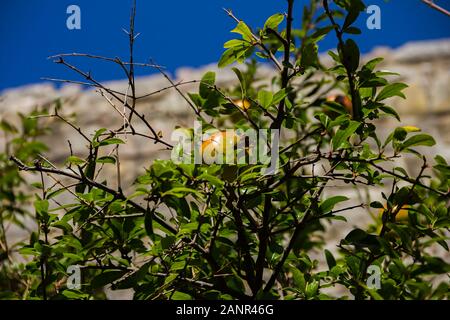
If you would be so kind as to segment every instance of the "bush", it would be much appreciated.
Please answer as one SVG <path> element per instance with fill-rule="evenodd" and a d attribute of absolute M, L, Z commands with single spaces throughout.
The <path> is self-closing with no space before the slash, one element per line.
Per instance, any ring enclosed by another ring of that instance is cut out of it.
<path fill-rule="evenodd" d="M 58 117 L 78 131 L 87 144 L 87 157 L 69 154 L 63 169 L 41 156 L 42 148 L 22 144 L 23 138 L 12 140 L 21 147 L 12 150 L 11 161 L 2 154 L 1 197 L 3 202 L 2 225 L 23 209 L 10 209 L 24 198 L 13 191 L 21 181 L 12 165 L 13 161 L 18 169 L 70 180 L 70 184 L 41 182 L 34 196 L 34 212 L 39 228 L 31 233 L 29 242 L 20 246 L 19 252 L 30 259 L 21 265 L 13 261 L 7 247 L 3 246 L 0 285 L 5 298 L 81 299 L 105 298 L 103 287 L 110 286 L 113 290 L 133 288 L 135 299 L 448 299 L 450 265 L 428 249 L 439 246 L 448 251 L 448 231 L 450 220 L 448 205 L 450 168 L 443 157 L 436 157 L 433 165 L 417 148 L 436 144 L 432 137 L 411 126 L 399 126 L 385 140 L 379 137 L 375 123 L 382 117 L 400 117 L 385 101 L 393 96 L 404 97 L 405 84 L 389 82 L 390 73 L 377 71 L 378 58 L 362 64 L 357 43 L 350 37 L 362 31 L 352 25 L 365 7 L 361 1 L 335 1 L 337 6 L 329 6 L 327 1 L 313 0 L 305 7 L 301 29 L 293 29 L 293 0 L 287 0 L 287 15 L 279 13 L 272 16 L 256 31 L 227 11 L 236 22 L 236 38 L 225 43 L 225 51 L 219 61 L 219 68 L 238 62 L 246 67 L 234 68 L 238 85 L 233 88 L 220 88 L 215 82 L 215 72 L 207 72 L 200 82 L 198 92 L 185 95 L 158 65 L 154 65 L 189 104 L 207 138 L 193 143 L 195 130 L 187 127 L 177 131 L 183 141 L 174 145 L 164 139 L 137 110 L 133 61 L 111 60 L 123 68 L 129 83 L 129 95 L 107 88 L 60 56 L 56 62 L 73 69 L 105 94 L 113 105 L 125 105 L 124 124 L 120 129 L 100 128 L 92 135 L 88 135 L 61 115 L 58 102 L 52 117 Z M 112 176 L 101 182 L 97 177 L 103 166 L 121 166 L 117 151 L 124 142 L 120 136 L 131 131 L 129 138 L 144 137 L 172 151 L 172 160 L 156 160 L 131 186 L 123 186 Z M 337 222 L 346 222 L 342 212 L 363 208 L 374 216 L 374 222 L 365 230 L 357 228 L 342 236 L 335 253 L 324 249 L 326 231 Z M 331 195 L 326 191 L 330 184 L 378 191 L 388 184 L 390 193 L 381 192 L 378 202 L 365 199 L 360 204 L 344 205 L 351 199 L 342 195 Z M 249 161 L 256 152 L 248 133 L 267 129 L 275 135 L 263 143 L 277 159 L 275 171 L 268 170 L 269 164 Z M 329 53 L 335 64 L 329 69 L 318 60 L 318 47 L 323 36 L 336 36 L 338 49 Z M 418 175 L 413 176 L 393 162 L 408 153 L 417 156 L 423 163 Z M 277 75 L 261 84 L 256 71 L 266 61 L 279 71 Z M 228 143 L 233 159 L 242 161 L 222 164 L 219 160 Z M 81 287 L 74 281 L 77 266 L 81 269 Z M 138 132 L 133 125 L 138 122 L 145 124 L 147 132 Z M 211 163 L 192 163 L 196 153 Z M 135 38 L 132 15 L 130 42 L 132 49 Z M 54 200 L 62 194 L 66 195 L 64 204 Z M 322 254 L 325 265 L 318 262 L 317 252 Z M 1 228 L 2 243 L 6 243 L 5 231 Z M 331 89 L 340 91 L 340 95 L 329 95 Z M 227 129 L 237 130 L 227 136 L 223 132 Z M 329 291 L 333 287 L 344 289 L 339 291 Z"/>

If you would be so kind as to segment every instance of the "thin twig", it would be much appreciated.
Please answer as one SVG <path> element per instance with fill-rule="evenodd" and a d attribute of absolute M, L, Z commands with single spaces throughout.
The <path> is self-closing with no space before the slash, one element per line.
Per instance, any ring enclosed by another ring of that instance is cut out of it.
<path fill-rule="evenodd" d="M 69 57 L 84 57 L 108 61 L 116 63 L 119 63 L 120 60 L 121 59 L 115 58 L 106 57 L 92 54 L 80 53 L 61 53 L 63 54 L 59 54 L 53 55 L 48 57 L 48 59 L 52 59 L 71 56 Z M 126 62 L 122 61 L 121 63 L 127 65 L 156 68 L 165 68 L 164 66 L 151 64 L 147 63 Z"/>
<path fill-rule="evenodd" d="M 91 186 L 102 190 L 108 193 L 121 200 L 126 200 L 130 204 L 136 209 L 141 212 L 145 213 L 147 210 L 143 207 L 137 203 L 128 198 L 120 191 L 115 190 L 103 184 L 97 182 L 90 179 L 85 176 L 81 176 L 61 170 L 51 168 L 39 167 L 34 167 L 28 166 L 23 163 L 16 157 L 13 156 L 9 159 L 18 165 L 19 170 L 37 172 L 45 172 L 52 173 L 71 178 L 82 182 Z M 153 219 L 155 221 L 174 234 L 178 232 L 176 229 L 160 218 L 154 214 Z"/>
<path fill-rule="evenodd" d="M 423 2 L 432 8 L 448 16 L 450 16 L 450 11 L 449 11 L 438 5 L 432 0 L 422 0 L 422 2 Z"/>
<path fill-rule="evenodd" d="M 107 92 L 120 102 L 123 104 L 143 122 L 147 128 L 151 131 L 153 135 L 151 139 L 155 141 L 155 143 L 160 143 L 165 145 L 170 148 L 174 147 L 160 138 L 157 133 L 147 120 L 144 115 L 139 113 L 134 109 L 123 99 L 122 99 L 116 94 L 107 88 L 102 84 L 94 79 L 91 74 L 83 71 L 73 65 L 72 65 L 60 57 L 55 63 L 61 64 L 72 70 L 78 74 L 82 76 L 87 80 L 91 82 Z M 159 68 L 158 70 L 163 71 Z"/>
<path fill-rule="evenodd" d="M 197 108 L 191 100 L 186 97 L 186 95 L 182 92 L 181 91 L 171 78 L 168 75 L 165 71 L 160 68 L 156 67 L 156 68 L 167 80 L 171 85 L 178 93 L 188 104 L 194 112 L 199 118 L 203 118 L 202 117 L 199 110 Z"/>
<path fill-rule="evenodd" d="M 280 72 L 283 68 L 281 64 L 271 51 L 267 48 L 263 42 L 257 35 L 252 32 L 252 34 L 251 34 L 253 38 L 262 49 L 266 52 L 270 59 L 275 65 Z M 238 23 L 242 21 L 236 17 L 232 12 L 230 9 L 223 8 L 223 9 L 227 14 L 230 17 Z"/>

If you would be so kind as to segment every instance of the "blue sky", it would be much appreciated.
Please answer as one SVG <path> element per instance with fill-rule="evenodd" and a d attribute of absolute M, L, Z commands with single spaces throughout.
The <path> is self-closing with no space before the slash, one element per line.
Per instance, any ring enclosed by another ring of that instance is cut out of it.
<path fill-rule="evenodd" d="M 68 78 L 73 79 L 74 75 L 61 66 L 53 64 L 47 57 L 54 54 L 66 52 L 81 52 L 125 58 L 128 52 L 127 38 L 122 29 L 128 27 L 131 0 L 2 0 L 0 15 L 0 89 L 39 82 L 41 77 Z M 253 27 L 261 26 L 267 17 L 277 12 L 285 12 L 285 0 L 176 0 L 168 1 L 146 0 L 137 0 L 138 4 L 136 28 L 141 34 L 136 43 L 136 60 L 145 61 L 151 57 L 172 72 L 182 66 L 196 67 L 217 61 L 223 51 L 222 44 L 233 36 L 229 31 L 233 28 L 234 22 L 223 12 L 222 7 L 231 8 L 236 15 Z M 365 0 L 366 5 L 376 4 L 380 6 L 382 11 L 382 30 L 363 30 L 363 36 L 355 36 L 362 50 L 366 52 L 379 45 L 397 47 L 408 41 L 429 39 L 450 38 L 450 18 L 429 8 L 419 0 Z M 123 78 L 121 71 L 110 64 L 95 64 L 78 58 L 75 62 L 86 70 L 90 70 L 95 78 L 102 80 Z M 66 8 L 73 3 L 81 8 L 81 30 L 67 30 L 66 25 Z M 321 42 L 320 51 L 326 51 L 335 45 L 334 38 L 330 36 Z M 300 23 L 302 6 L 307 0 L 297 0 L 295 10 L 295 22 Z M 139 69 L 138 74 L 143 75 L 155 72 L 148 69 Z M 363 26 L 368 15 L 364 13 L 358 23 Z M 439 0 L 439 4 L 446 5 L 449 1 Z"/>

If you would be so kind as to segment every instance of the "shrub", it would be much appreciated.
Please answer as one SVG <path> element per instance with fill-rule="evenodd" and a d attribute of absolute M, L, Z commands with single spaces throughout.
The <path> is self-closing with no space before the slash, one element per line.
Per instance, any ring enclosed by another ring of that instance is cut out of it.
<path fill-rule="evenodd" d="M 10 280 L 2 277 L 2 287 L 11 295 L 49 299 L 104 298 L 103 287 L 109 285 L 113 290 L 133 288 L 135 299 L 319 299 L 342 298 L 369 299 L 444 299 L 448 297 L 450 265 L 427 249 L 438 245 L 448 251 L 448 230 L 450 219 L 448 207 L 450 168 L 443 157 L 435 157 L 433 166 L 417 148 L 436 144 L 432 137 L 411 126 L 399 126 L 384 140 L 377 134 L 376 120 L 385 117 L 400 117 L 385 101 L 394 96 L 404 97 L 405 84 L 389 82 L 390 73 L 376 70 L 381 57 L 362 64 L 358 47 L 352 36 L 362 31 L 352 25 L 365 7 L 361 1 L 340 0 L 329 6 L 328 1 L 311 0 L 305 7 L 300 29 L 295 29 L 293 23 L 294 0 L 287 0 L 287 15 L 279 13 L 269 17 L 260 28 L 254 30 L 227 10 L 237 26 L 231 31 L 238 37 L 225 43 L 225 51 L 219 61 L 219 68 L 235 63 L 246 66 L 233 68 L 238 84 L 233 88 L 220 88 L 215 82 L 215 72 L 208 72 L 201 79 L 198 92 L 185 95 L 160 67 L 153 64 L 187 102 L 204 130 L 240 129 L 234 137 L 216 134 L 192 146 L 201 155 L 207 152 L 214 160 L 228 141 L 241 140 L 244 144 L 232 150 L 248 161 L 253 152 L 242 133 L 250 130 L 268 129 L 280 134 L 279 148 L 270 140 L 271 153 L 278 156 L 278 170 L 269 173 L 264 163 L 189 163 L 193 156 L 185 152 L 186 143 L 173 145 L 162 137 L 136 108 L 134 61 L 111 60 L 123 68 L 129 82 L 129 96 L 105 87 L 89 74 L 68 63 L 66 56 L 57 57 L 57 62 L 75 71 L 119 105 L 128 108 L 121 129 L 100 128 L 91 136 L 74 126 L 87 144 L 87 157 L 68 156 L 64 169 L 41 157 L 31 164 L 34 153 L 25 148 L 26 155 L 11 157 L 19 169 L 70 179 L 71 185 L 42 183 L 34 201 L 35 217 L 39 227 L 20 249 L 21 254 L 31 257 L 22 271 Z M 99 182 L 97 175 L 103 166 L 119 166 L 120 159 L 114 155 L 124 142 L 120 136 L 126 131 L 162 145 L 176 155 L 170 160 L 156 160 L 132 185 L 115 187 L 117 176 Z M 357 228 L 342 236 L 335 253 L 324 249 L 326 231 L 337 222 L 347 221 L 341 213 L 359 208 L 374 214 L 374 222 L 365 230 Z M 332 185 L 379 191 L 379 202 L 364 198 L 361 204 L 344 205 L 350 199 L 343 195 L 330 195 L 326 189 Z M 318 59 L 319 43 L 324 36 L 336 36 L 338 49 L 329 53 L 335 63 L 327 68 Z M 417 156 L 423 163 L 418 175 L 410 175 L 405 169 L 395 165 L 395 160 L 408 153 Z M 82 287 L 69 289 L 65 285 L 71 266 L 81 266 Z M 278 74 L 271 79 L 258 79 L 258 68 L 265 62 L 272 64 Z M 2 175 L 2 198 L 14 187 Z M 67 203 L 54 203 L 55 196 L 67 193 Z M 137 132 L 135 122 L 144 123 L 148 132 Z M 132 15 L 130 42 L 132 48 L 135 38 Z M 321 253 L 326 265 L 318 263 L 317 252 Z M 343 291 L 332 293 L 329 287 L 343 287 Z M 192 136 L 192 129 L 184 128 L 185 136 Z M 342 92 L 337 96 L 329 94 L 332 89 Z M 12 282 L 22 290 L 10 290 Z M 53 116 L 63 117 L 56 107 Z M 11 217 L 2 215 L 2 222 Z"/>

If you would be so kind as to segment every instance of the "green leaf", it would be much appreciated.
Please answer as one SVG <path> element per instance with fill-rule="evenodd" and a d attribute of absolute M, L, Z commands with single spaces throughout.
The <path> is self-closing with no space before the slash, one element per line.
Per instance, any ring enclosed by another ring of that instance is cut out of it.
<path fill-rule="evenodd" d="M 149 210 L 148 210 L 145 215 L 144 222 L 145 229 L 148 236 L 152 238 L 154 234 L 153 225 L 153 216 L 154 212 Z"/>
<path fill-rule="evenodd" d="M 242 21 L 240 21 L 237 25 L 231 32 L 241 34 L 245 40 L 251 41 L 252 39 L 252 33 L 249 27 Z"/>
<path fill-rule="evenodd" d="M 279 25 L 284 19 L 284 15 L 280 13 L 278 13 L 269 17 L 266 21 L 264 25 L 264 29 L 266 29 L 268 28 L 276 30 Z"/>
<path fill-rule="evenodd" d="M 394 139 L 398 141 L 402 141 L 406 139 L 408 133 L 404 128 L 400 127 L 399 127 L 395 129 L 393 136 Z"/>
<path fill-rule="evenodd" d="M 170 274 L 165 278 L 164 283 L 166 285 L 174 281 L 178 276 L 179 275 L 175 273 L 171 273 L 173 274 Z"/>
<path fill-rule="evenodd" d="M 33 182 L 35 183 L 31 183 L 30 185 L 35 188 L 40 189 L 44 188 L 43 187 L 43 184 L 40 182 Z"/>
<path fill-rule="evenodd" d="M 228 65 L 233 63 L 237 60 L 243 55 L 245 54 L 245 49 L 239 49 L 234 47 L 228 49 L 224 52 L 219 60 L 218 65 L 219 68 L 222 68 Z"/>
<path fill-rule="evenodd" d="M 224 184 L 224 181 L 215 176 L 207 174 L 208 173 L 204 173 L 197 177 L 197 180 L 205 180 L 209 182 L 212 185 L 218 188 L 222 188 Z"/>
<path fill-rule="evenodd" d="M 171 271 L 183 270 L 186 267 L 187 261 L 183 260 L 179 261 L 176 261 L 171 265 L 170 270 Z"/>
<path fill-rule="evenodd" d="M 399 121 L 400 121 L 400 117 L 396 111 L 391 107 L 387 106 L 381 106 L 380 109 L 381 110 L 387 114 L 394 117 Z"/>
<path fill-rule="evenodd" d="M 445 177 L 449 177 L 450 175 L 450 167 L 447 163 L 447 162 L 442 156 L 438 155 L 437 154 L 434 159 L 436 163 L 437 164 L 432 167 L 436 170 L 440 172 L 439 173 Z"/>
<path fill-rule="evenodd" d="M 233 67 L 234 68 L 231 68 L 238 78 L 240 83 L 242 94 L 244 97 L 246 94 L 246 89 L 247 87 L 246 82 L 244 76 L 243 76 L 241 71 L 237 68 Z"/>
<path fill-rule="evenodd" d="M 309 298 L 313 298 L 317 294 L 319 286 L 319 282 L 315 280 L 310 283 L 307 284 L 305 292 L 306 292 L 306 297 Z"/>
<path fill-rule="evenodd" d="M 97 163 L 108 164 L 115 164 L 116 162 L 116 161 L 115 157 L 109 156 L 102 156 L 104 157 L 99 157 L 96 161 Z"/>
<path fill-rule="evenodd" d="M 165 200 L 167 206 L 171 207 L 172 208 L 176 211 L 178 215 L 185 217 L 190 220 L 191 214 L 191 209 L 186 199 L 186 195 L 179 194 L 178 196 L 167 197 Z"/>
<path fill-rule="evenodd" d="M 339 148 L 341 148 L 344 142 L 357 130 L 360 125 L 360 123 L 356 121 L 351 121 L 349 125 L 346 129 L 339 129 L 336 134 L 333 138 L 332 145 L 333 143 L 333 149 L 336 150 Z"/>
<path fill-rule="evenodd" d="M 0 129 L 4 131 L 5 132 L 13 133 L 14 134 L 18 132 L 17 128 L 16 127 L 5 120 L 1 120 L 0 123 Z"/>
<path fill-rule="evenodd" d="M 326 218 L 333 220 L 348 222 L 347 221 L 347 220 L 344 216 L 334 215 Z"/>
<path fill-rule="evenodd" d="M 373 208 L 377 208 L 382 209 L 384 208 L 383 204 L 378 201 L 374 201 L 370 203 L 370 207 Z"/>
<path fill-rule="evenodd" d="M 89 156 L 87 160 L 87 164 L 84 170 L 84 174 L 86 178 L 91 179 L 93 179 L 95 175 L 96 169 L 96 161 L 98 153 L 98 147 L 99 143 L 96 141 L 94 141 L 93 145 L 97 145 L 96 146 L 93 151 Z M 76 193 L 84 193 L 86 186 L 89 191 L 92 187 L 88 186 L 84 183 L 79 183 L 81 184 L 77 185 L 75 189 Z"/>
<path fill-rule="evenodd" d="M 348 233 L 346 237 L 345 236 L 345 240 L 349 241 L 351 243 L 357 242 L 366 238 L 368 234 L 364 231 L 360 229 L 357 228 Z"/>
<path fill-rule="evenodd" d="M 273 95 L 271 92 L 264 90 L 262 90 L 258 92 L 258 100 L 262 107 L 266 109 L 271 105 L 273 99 Z"/>
<path fill-rule="evenodd" d="M 111 283 L 119 279 L 125 275 L 129 271 L 119 270 L 121 271 L 114 270 L 110 270 L 112 271 L 106 271 L 102 273 L 97 276 L 92 280 L 91 285 L 94 288 L 99 288 Z"/>
<path fill-rule="evenodd" d="M 205 99 L 209 97 L 208 96 L 212 89 L 211 88 L 215 83 L 215 73 L 211 71 L 209 71 L 204 74 L 201 80 L 199 88 L 199 93 L 201 97 Z"/>
<path fill-rule="evenodd" d="M 49 217 L 48 213 L 49 207 L 49 201 L 45 199 L 43 200 L 36 200 L 34 203 L 34 207 L 39 218 L 41 219 L 48 220 Z"/>
<path fill-rule="evenodd" d="M 182 198 L 186 196 L 186 194 L 192 193 L 197 195 L 201 195 L 200 194 L 197 190 L 185 187 L 175 187 L 161 194 L 162 197 L 171 195 L 179 198 Z"/>
<path fill-rule="evenodd" d="M 387 85 L 378 95 L 376 99 L 376 101 L 381 101 L 387 99 L 391 97 L 398 96 L 403 98 L 407 98 L 406 97 L 401 91 L 408 87 L 406 84 L 400 83 L 392 83 L 394 84 Z"/>
<path fill-rule="evenodd" d="M 192 296 L 186 293 L 181 292 L 179 291 L 175 291 L 172 296 L 172 300 L 192 300 L 193 298 Z"/>
<path fill-rule="evenodd" d="M 191 100 L 197 107 L 201 108 L 203 105 L 204 99 L 201 98 L 199 94 L 195 93 L 188 93 L 188 95 Z"/>
<path fill-rule="evenodd" d="M 436 155 L 434 159 L 436 163 L 441 165 L 445 165 L 447 166 L 448 164 L 446 160 L 440 155 Z"/>
<path fill-rule="evenodd" d="M 140 267 L 140 269 L 128 275 L 113 285 L 113 289 L 126 289 L 135 287 L 137 283 L 141 280 L 147 275 L 149 268 L 153 262 L 149 261 Z"/>
<path fill-rule="evenodd" d="M 436 164 L 438 165 L 434 165 L 433 168 L 438 171 L 442 174 L 446 176 L 450 176 L 450 166 L 442 164 Z"/>
<path fill-rule="evenodd" d="M 356 43 L 356 42 L 351 39 L 349 39 L 345 42 L 344 49 L 344 63 L 346 67 L 350 69 L 351 72 L 355 72 L 358 68 L 360 60 L 360 51 Z"/>
<path fill-rule="evenodd" d="M 374 300 L 383 300 L 382 296 L 381 295 L 377 293 L 375 289 L 367 289 L 368 292 Z"/>
<path fill-rule="evenodd" d="M 310 39 L 315 43 L 316 43 L 322 39 L 324 37 L 332 30 L 335 28 L 332 26 L 326 26 L 328 27 L 318 28 L 310 37 Z"/>
<path fill-rule="evenodd" d="M 304 47 L 302 51 L 300 60 L 300 64 L 303 68 L 307 68 L 311 66 L 315 65 L 318 55 L 318 46 L 314 43 L 310 43 L 305 46 Z"/>
<path fill-rule="evenodd" d="M 100 142 L 100 146 L 103 146 L 115 144 L 124 144 L 124 141 L 118 138 L 108 138 L 110 139 L 106 139 Z"/>
<path fill-rule="evenodd" d="M 83 299 L 87 299 L 89 298 L 89 294 L 79 292 L 72 290 L 64 290 L 62 293 L 62 295 L 69 299 L 79 300 Z"/>
<path fill-rule="evenodd" d="M 364 10 L 364 6 L 360 4 L 360 1 L 353 1 L 349 3 L 351 3 L 349 8 L 346 9 L 348 9 L 348 13 L 346 17 L 343 25 L 343 29 L 345 29 L 352 25 L 357 19 L 362 9 L 363 10 Z"/>
<path fill-rule="evenodd" d="M 85 160 L 75 156 L 69 156 L 66 161 L 66 163 L 77 165 L 81 165 L 85 163 L 86 162 Z"/>
<path fill-rule="evenodd" d="M 339 64 L 341 63 L 341 60 L 339 55 L 338 55 L 334 52 L 330 50 L 330 51 L 327 52 L 330 57 L 336 62 Z"/>
<path fill-rule="evenodd" d="M 349 200 L 350 199 L 344 196 L 335 196 L 330 198 L 329 198 L 322 202 L 320 206 L 321 211 L 324 213 L 326 213 L 332 210 L 337 203 Z"/>
<path fill-rule="evenodd" d="M 233 277 L 228 277 L 228 279 L 226 281 L 227 286 L 237 292 L 245 292 L 245 287 L 243 281 L 237 276 L 231 276 Z"/>
<path fill-rule="evenodd" d="M 293 276 L 294 284 L 302 291 L 304 291 L 306 287 L 306 283 L 304 275 L 301 271 L 294 267 L 291 270 Z"/>
<path fill-rule="evenodd" d="M 346 237 L 345 238 L 344 242 L 346 242 L 349 244 L 364 247 L 366 247 L 372 250 L 376 250 L 379 246 L 379 243 L 377 239 L 377 236 L 370 234 L 362 230 L 357 228 L 348 233 Z"/>
<path fill-rule="evenodd" d="M 373 71 L 377 65 L 383 61 L 384 59 L 385 58 L 377 57 L 379 58 L 375 58 L 367 62 L 363 67 L 363 69 L 367 69 L 371 71 Z"/>
<path fill-rule="evenodd" d="M 230 48 L 239 47 L 248 47 L 249 43 L 247 41 L 239 39 L 232 39 L 224 43 L 223 47 L 226 49 Z"/>
<path fill-rule="evenodd" d="M 272 104 L 277 104 L 285 98 L 287 97 L 288 93 L 287 93 L 285 88 L 282 89 L 275 93 L 272 100 Z"/>
<path fill-rule="evenodd" d="M 49 199 L 53 198 L 54 197 L 67 191 L 66 188 L 62 188 L 58 189 L 54 191 L 48 193 L 46 198 Z"/>
<path fill-rule="evenodd" d="M 345 29 L 344 32 L 350 34 L 361 34 L 361 30 L 359 28 L 355 27 L 349 27 Z"/>
<path fill-rule="evenodd" d="M 67 232 L 72 232 L 72 230 L 73 230 L 71 225 L 64 221 L 58 221 L 54 223 L 53 222 L 52 227 L 57 228 L 58 228 Z"/>
<path fill-rule="evenodd" d="M 330 251 L 326 249 L 324 250 L 327 263 L 330 271 L 335 265 L 336 267 L 336 261 L 334 257 Z"/>
<path fill-rule="evenodd" d="M 401 150 L 415 146 L 432 146 L 436 144 L 436 142 L 432 136 L 425 134 L 418 134 L 408 139 L 401 145 L 400 150 Z"/>
<path fill-rule="evenodd" d="M 171 247 L 174 243 L 176 239 L 175 237 L 168 235 L 165 236 L 165 237 L 161 239 L 161 246 L 163 250 L 166 250 Z"/>
<path fill-rule="evenodd" d="M 96 141 L 100 136 L 101 135 L 108 130 L 105 128 L 100 128 L 102 129 L 98 129 L 95 133 L 93 139 L 93 141 Z"/>

